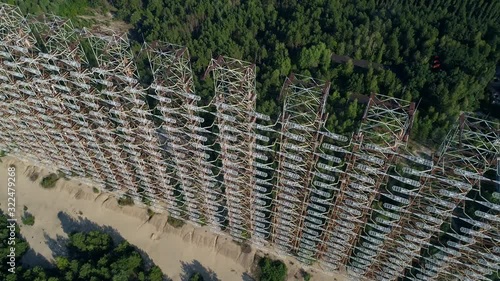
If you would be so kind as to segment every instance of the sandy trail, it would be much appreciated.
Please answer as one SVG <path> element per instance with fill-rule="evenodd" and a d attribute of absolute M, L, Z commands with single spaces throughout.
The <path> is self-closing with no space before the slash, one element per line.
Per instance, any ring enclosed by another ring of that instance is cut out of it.
<path fill-rule="evenodd" d="M 1 158 L 0 169 L 0 208 L 5 211 L 7 207 L 7 166 L 16 165 L 16 213 L 19 223 L 23 212 L 23 206 L 29 207 L 27 211 L 35 216 L 35 224 L 31 226 L 21 225 L 21 233 L 28 241 L 32 249 L 25 255 L 23 262 L 29 264 L 49 265 L 54 257 L 65 253 L 64 244 L 70 231 L 99 229 L 109 233 L 116 239 L 125 239 L 135 246 L 149 259 L 159 266 L 168 277 L 175 281 L 186 280 L 192 271 L 200 271 L 206 280 L 220 280 L 224 281 L 243 280 L 253 280 L 250 274 L 255 258 L 264 254 L 254 249 L 244 251 L 227 236 L 213 234 L 206 227 L 199 228 L 187 224 L 181 228 L 176 229 L 166 223 L 167 218 L 166 214 L 155 214 L 150 220 L 146 209 L 135 206 L 120 207 L 113 196 L 105 193 L 95 194 L 90 187 L 80 183 L 76 179 L 69 181 L 59 180 L 54 189 L 44 189 L 38 183 L 48 172 L 8 156 Z M 313 268 L 308 270 L 313 276 L 313 281 L 342 281 L 347 280 L 342 274 L 325 274 Z M 286 261 L 289 273 L 288 280 L 303 280 L 299 273 L 301 268 L 296 262 Z M 34 183 L 29 177 L 34 173 L 39 175 Z"/>

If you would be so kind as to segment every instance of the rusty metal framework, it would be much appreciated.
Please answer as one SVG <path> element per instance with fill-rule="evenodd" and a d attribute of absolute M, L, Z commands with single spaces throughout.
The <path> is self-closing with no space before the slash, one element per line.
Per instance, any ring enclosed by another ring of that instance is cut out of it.
<path fill-rule="evenodd" d="M 163 157 L 167 160 L 168 169 L 172 180 L 171 186 L 179 187 L 177 191 L 171 190 L 172 202 L 168 209 L 172 216 L 181 219 L 186 219 L 198 225 L 204 224 L 208 221 L 218 221 L 217 209 L 221 206 L 217 199 L 221 193 L 214 189 L 213 168 L 211 163 L 205 160 L 209 158 L 207 152 L 208 148 L 203 144 L 208 139 L 203 135 L 205 130 L 200 126 L 205 120 L 197 115 L 204 110 L 196 104 L 201 98 L 194 94 L 194 88 L 189 54 L 187 48 L 167 43 L 156 42 L 143 46 L 149 60 L 153 79 L 151 88 L 155 92 L 148 94 L 154 104 L 153 108 L 156 112 L 157 126 L 156 130 L 161 140 L 160 145 L 164 153 Z"/>
<path fill-rule="evenodd" d="M 220 56 L 213 60 L 207 69 L 205 76 L 212 71 L 215 85 L 215 96 L 213 102 L 216 108 L 215 119 L 215 125 L 217 129 L 217 142 L 219 146 L 218 158 L 222 165 L 218 175 L 224 194 L 229 231 L 234 240 L 241 242 L 251 237 L 254 233 L 258 238 L 259 232 L 265 235 L 265 224 L 254 214 L 255 210 L 262 207 L 261 202 L 266 196 L 267 189 L 257 184 L 258 179 L 257 175 L 267 177 L 267 173 L 259 168 L 257 159 L 268 160 L 266 156 L 262 153 L 265 148 L 258 144 L 256 140 L 269 141 L 268 137 L 258 134 L 256 130 L 258 118 L 269 122 L 269 117 L 255 112 L 257 94 L 255 90 L 255 65 L 239 60 Z"/>
<path fill-rule="evenodd" d="M 50 122 L 45 125 L 46 132 L 51 135 L 55 144 L 62 143 L 67 146 L 58 148 L 64 152 L 67 160 L 68 169 L 61 169 L 68 175 L 75 173 L 80 177 L 91 176 L 101 187 L 104 183 L 96 165 L 92 162 L 91 157 L 79 141 L 80 135 L 76 129 L 78 125 L 76 122 L 83 122 L 76 118 L 85 108 L 75 93 L 75 89 L 81 88 L 88 89 L 85 84 L 73 83 L 73 75 L 82 69 L 79 58 L 87 58 L 79 47 L 78 38 L 70 21 L 54 16 L 45 16 L 37 18 L 29 18 L 29 24 L 37 38 L 37 45 L 45 50 L 45 54 L 40 52 L 36 58 L 30 61 L 28 71 L 32 73 L 41 75 L 34 80 L 32 86 L 39 99 L 45 102 L 45 113 L 47 117 L 42 119 Z M 85 115 L 79 117 L 85 120 Z"/>
<path fill-rule="evenodd" d="M 318 264 L 325 270 L 345 270 L 356 280 L 395 280 L 403 277 L 407 280 L 489 280 L 499 271 L 500 177 L 500 124 L 477 114 L 463 113 L 435 156 L 412 152 L 406 145 L 412 124 L 415 108 L 413 103 L 380 94 L 362 98 L 367 103 L 358 132 L 349 138 L 323 128 L 328 116 L 325 109 L 330 83 L 292 74 L 286 79 L 281 92 L 283 111 L 278 121 L 256 111 L 255 64 L 222 56 L 211 61 L 204 76 L 212 75 L 216 95 L 208 105 L 200 106 L 201 98 L 196 95 L 188 50 L 184 47 L 162 42 L 146 43 L 140 53 L 132 53 L 126 36 L 103 28 L 75 29 L 70 21 L 51 15 L 25 18 L 15 6 L 0 3 L 0 149 L 17 157 L 122 196 L 129 196 L 138 204 L 148 204 L 157 212 L 167 211 L 169 216 L 199 225 L 208 225 L 214 232 L 230 234 L 235 241 L 278 250 L 278 254 L 295 256 L 304 265 Z M 140 79 L 135 64 L 136 56 L 149 63 L 149 81 Z"/>
<path fill-rule="evenodd" d="M 446 232 L 448 239 L 438 246 L 436 253 L 421 258 L 421 266 L 412 268 L 407 275 L 409 280 L 440 280 L 445 279 L 472 280 L 492 280 L 488 277 L 492 276 L 499 271 L 500 257 L 500 229 L 500 221 L 499 210 L 492 210 L 485 212 L 476 209 L 470 216 L 464 212 L 461 216 L 455 218 L 468 227 L 464 226 Z M 487 207 L 500 198 L 500 193 L 492 192 L 490 200 L 482 197 L 476 202 Z"/>
<path fill-rule="evenodd" d="M 499 124 L 485 120 L 474 115 L 463 113 L 454 129 L 450 131 L 440 150 L 434 165 L 426 161 L 422 161 L 415 157 L 411 158 L 414 163 L 425 169 L 419 170 L 416 166 L 403 168 L 403 172 L 409 175 L 417 176 L 421 179 L 412 184 L 408 180 L 405 187 L 392 188 L 402 194 L 407 194 L 407 207 L 394 206 L 386 215 L 394 220 L 388 220 L 387 226 L 393 224 L 393 229 L 382 249 L 366 275 L 368 279 L 385 280 L 393 280 L 405 273 L 405 270 L 412 266 L 412 261 L 422 255 L 422 249 L 436 248 L 446 252 L 446 248 L 432 243 L 432 237 L 441 232 L 442 223 L 450 223 L 449 219 L 456 216 L 458 206 L 466 201 L 473 200 L 467 196 L 474 186 L 476 190 L 479 183 L 485 180 L 495 184 L 499 183 L 493 179 L 488 179 L 487 171 L 496 168 L 497 159 L 500 151 L 499 141 Z M 499 206 L 490 202 L 488 208 L 495 210 Z"/>
<path fill-rule="evenodd" d="M 405 142 L 411 125 L 415 104 L 387 96 L 372 94 L 368 101 L 359 131 L 353 138 L 351 150 L 346 156 L 346 168 L 341 174 L 340 191 L 334 202 L 334 207 L 331 211 L 330 220 L 323 235 L 323 252 L 321 256 L 329 268 L 340 269 L 350 261 L 349 265 L 350 273 L 357 275 L 362 273 L 364 268 L 370 259 L 366 258 L 366 254 L 371 254 L 375 246 L 371 247 L 370 241 L 358 241 L 365 240 L 360 233 L 364 226 L 374 227 L 367 220 L 371 211 L 370 207 L 375 198 L 380 196 L 380 187 L 388 182 L 388 170 L 398 151 L 399 146 Z M 366 230 L 364 235 L 371 236 L 373 230 Z"/>
<path fill-rule="evenodd" d="M 310 197 L 312 181 L 314 177 L 314 168 L 317 157 L 315 153 L 317 148 L 321 143 L 321 135 L 317 132 L 323 127 L 326 117 L 324 110 L 330 84 L 307 77 L 291 75 L 285 82 L 281 94 L 284 103 L 281 121 L 281 128 L 278 157 L 276 196 L 274 203 L 274 222 L 273 241 L 279 250 L 287 254 L 295 252 L 303 261 L 308 262 L 314 255 L 317 241 L 307 231 L 322 223 L 325 218 L 317 211 L 308 205 L 316 206 L 314 202 L 310 202 L 315 196 Z M 328 174 L 323 176 L 329 178 Z"/>
<path fill-rule="evenodd" d="M 0 61 L 2 65 L 0 71 L 0 75 L 2 94 L 1 98 L 2 118 L 3 118 L 1 134 L 2 139 L 6 141 L 2 144 L 4 150 L 19 155 L 17 157 L 26 158 L 43 166 L 50 166 L 49 158 L 44 158 L 48 153 L 49 145 L 39 142 L 46 136 L 37 128 L 33 128 L 35 132 L 29 132 L 32 128 L 22 121 L 28 121 L 34 116 L 30 116 L 31 110 L 26 100 L 35 94 L 29 89 L 30 84 L 26 81 L 21 66 L 21 57 L 28 58 L 30 57 L 29 49 L 36 44 L 36 39 L 31 35 L 31 31 L 27 22 L 16 7 L 2 4 L 0 7 Z M 20 91 L 20 87 L 25 91 Z"/>

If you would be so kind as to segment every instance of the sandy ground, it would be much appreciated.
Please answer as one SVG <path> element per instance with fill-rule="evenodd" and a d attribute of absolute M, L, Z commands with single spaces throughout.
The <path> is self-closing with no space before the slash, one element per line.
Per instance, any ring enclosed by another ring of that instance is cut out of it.
<path fill-rule="evenodd" d="M 7 207 L 7 166 L 13 164 L 16 168 L 16 215 L 19 221 L 24 212 L 22 207 L 27 206 L 27 211 L 35 216 L 34 226 L 21 225 L 21 233 L 28 241 L 32 249 L 25 255 L 23 262 L 27 264 L 49 266 L 54 257 L 65 254 L 65 243 L 68 234 L 75 230 L 84 231 L 98 229 L 110 233 L 115 240 L 125 239 L 138 248 L 146 258 L 159 266 L 168 277 L 175 281 L 185 281 L 192 271 L 200 271 L 206 280 L 220 280 L 225 281 L 242 280 L 247 281 L 252 280 L 251 271 L 255 262 L 263 253 L 252 248 L 244 251 L 228 237 L 211 233 L 208 228 L 194 227 L 188 224 L 177 230 L 166 223 L 167 216 L 163 214 L 155 214 L 150 220 L 146 209 L 135 206 L 120 207 L 113 196 L 105 193 L 97 194 L 93 192 L 92 188 L 81 183 L 74 179 L 70 181 L 59 180 L 55 188 L 46 190 L 39 185 L 40 180 L 49 172 L 8 156 L 1 158 L 0 169 L 0 207 L 5 211 Z M 313 276 L 312 281 L 343 281 L 348 279 L 339 274 L 324 274 L 316 268 L 308 268 Z M 299 273 L 301 269 L 297 262 L 287 260 L 288 280 L 303 280 Z M 29 178 L 34 174 L 38 174 L 38 178 L 34 181 Z"/>

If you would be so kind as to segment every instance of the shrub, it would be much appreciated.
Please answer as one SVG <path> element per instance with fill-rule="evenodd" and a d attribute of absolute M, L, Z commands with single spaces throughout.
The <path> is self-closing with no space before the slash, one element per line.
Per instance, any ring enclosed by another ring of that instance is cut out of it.
<path fill-rule="evenodd" d="M 134 203 L 133 199 L 129 196 L 125 195 L 127 196 L 124 196 L 118 199 L 118 204 L 122 206 L 133 205 L 134 205 Z"/>
<path fill-rule="evenodd" d="M 148 197 L 144 196 L 143 195 L 141 199 L 144 204 L 148 206 L 151 206 L 152 202 Z"/>
<path fill-rule="evenodd" d="M 34 225 L 35 221 L 35 217 L 31 214 L 26 212 L 23 216 L 22 218 L 22 222 L 24 225 L 28 225 L 30 226 Z"/>
<path fill-rule="evenodd" d="M 259 281 L 285 281 L 287 276 L 287 270 L 286 265 L 282 262 L 278 260 L 272 260 L 267 257 L 263 257 L 259 262 L 260 272 L 260 276 Z"/>
<path fill-rule="evenodd" d="M 188 281 L 202 281 L 204 280 L 202 276 L 199 272 L 196 272 L 192 274 Z"/>
<path fill-rule="evenodd" d="M 149 208 L 148 207 L 147 212 L 149 217 L 151 217 L 156 213 L 154 211 Z"/>
<path fill-rule="evenodd" d="M 55 187 L 56 183 L 59 179 L 60 178 L 57 174 L 53 173 L 43 178 L 41 182 L 41 186 L 44 188 L 51 188 Z"/>
<path fill-rule="evenodd" d="M 93 188 L 93 192 L 95 193 L 99 193 L 100 192 L 98 188 L 94 187 Z"/>
<path fill-rule="evenodd" d="M 108 251 L 113 248 L 113 242 L 111 237 L 109 234 L 98 231 L 91 231 L 87 233 L 80 232 L 69 234 L 69 241 L 68 248 L 81 254 L 85 253 L 91 255 L 99 256 L 103 253 Z"/>
<path fill-rule="evenodd" d="M 302 272 L 304 273 L 302 273 L 304 281 L 310 281 L 312 277 L 313 276 L 309 273 L 305 271 Z"/>
<path fill-rule="evenodd" d="M 183 220 L 175 218 L 169 215 L 167 221 L 170 225 L 176 228 L 178 228 L 182 227 L 185 223 Z"/>

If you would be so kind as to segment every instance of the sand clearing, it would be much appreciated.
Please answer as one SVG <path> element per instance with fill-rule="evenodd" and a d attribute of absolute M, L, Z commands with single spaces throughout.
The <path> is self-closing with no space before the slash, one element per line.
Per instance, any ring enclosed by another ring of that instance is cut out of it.
<path fill-rule="evenodd" d="M 227 236 L 212 234 L 208 228 L 194 227 L 188 224 L 177 230 L 166 223 L 167 214 L 156 214 L 150 220 L 146 209 L 135 206 L 119 206 L 113 196 L 105 193 L 97 194 L 93 192 L 92 188 L 74 180 L 69 181 L 59 180 L 54 189 L 44 189 L 38 183 L 49 172 L 22 162 L 12 157 L 1 157 L 0 170 L 0 207 L 5 211 L 7 207 L 7 166 L 13 163 L 16 167 L 16 213 L 19 223 L 23 212 L 23 206 L 28 206 L 27 211 L 35 216 L 35 224 L 31 226 L 21 225 L 21 233 L 28 241 L 32 249 L 25 255 L 23 263 L 47 265 L 54 257 L 65 253 L 63 245 L 70 231 L 100 229 L 109 233 L 116 239 L 125 239 L 137 247 L 149 259 L 159 266 L 168 277 L 175 281 L 186 280 L 191 272 L 198 271 L 204 275 L 205 280 L 220 280 L 224 281 L 243 280 L 253 280 L 250 273 L 256 259 L 264 254 L 252 248 L 244 251 Z M 313 268 L 308 270 L 313 276 L 313 281 L 343 281 L 348 279 L 339 274 L 328 275 Z M 300 269 L 297 262 L 287 261 L 289 275 L 288 280 L 303 280 L 299 273 Z M 34 183 L 29 177 L 34 174 L 39 175 Z"/>

